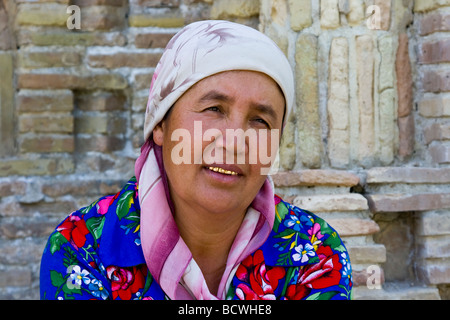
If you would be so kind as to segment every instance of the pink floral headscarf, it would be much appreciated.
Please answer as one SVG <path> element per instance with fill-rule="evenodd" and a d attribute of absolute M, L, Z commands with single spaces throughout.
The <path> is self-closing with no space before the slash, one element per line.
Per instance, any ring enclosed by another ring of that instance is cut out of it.
<path fill-rule="evenodd" d="M 291 67 L 283 52 L 265 35 L 249 27 L 226 21 L 199 21 L 186 26 L 174 36 L 168 44 L 155 70 L 151 85 L 145 118 L 144 131 L 145 142 L 135 166 L 136 177 L 139 185 L 139 197 L 141 209 L 141 241 L 145 259 L 150 272 L 170 299 L 223 299 L 233 276 L 240 262 L 264 243 L 273 227 L 274 217 L 274 191 L 270 178 L 267 179 L 249 208 L 230 250 L 225 271 L 221 281 L 217 295 L 210 293 L 202 274 L 191 253 L 181 237 L 172 215 L 172 205 L 162 158 L 162 149 L 152 142 L 152 131 L 182 94 L 199 81 L 207 77 L 224 71 L 237 70 L 258 71 L 271 77 L 280 86 L 286 101 L 285 123 L 294 104 L 294 81 Z"/>

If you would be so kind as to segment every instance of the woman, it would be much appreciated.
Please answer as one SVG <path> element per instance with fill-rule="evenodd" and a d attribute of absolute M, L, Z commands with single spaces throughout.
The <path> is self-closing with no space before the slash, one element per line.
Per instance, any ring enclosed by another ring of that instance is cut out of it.
<path fill-rule="evenodd" d="M 59 225 L 49 239 L 41 264 L 41 298 L 46 299 L 309 299 L 350 299 L 352 285 L 350 261 L 345 247 L 336 232 L 323 220 L 309 212 L 290 205 L 274 194 L 274 188 L 267 174 L 273 161 L 280 137 L 277 133 L 281 131 L 294 105 L 294 83 L 291 68 L 284 55 L 269 38 L 252 28 L 225 21 L 201 21 L 186 26 L 170 41 L 155 71 L 150 89 L 144 128 L 145 143 L 136 162 L 135 175 L 118 194 L 101 198 L 89 206 L 73 213 Z"/>

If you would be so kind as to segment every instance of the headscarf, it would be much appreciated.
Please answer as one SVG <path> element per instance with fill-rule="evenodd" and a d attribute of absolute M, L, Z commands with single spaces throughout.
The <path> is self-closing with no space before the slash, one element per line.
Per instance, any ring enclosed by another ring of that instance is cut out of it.
<path fill-rule="evenodd" d="M 224 274 L 220 283 L 217 295 L 210 293 L 202 274 L 191 253 L 181 237 L 172 214 L 172 205 L 168 188 L 168 183 L 164 168 L 161 148 L 152 142 L 152 131 L 178 99 L 197 82 L 207 77 L 224 71 L 239 70 L 256 71 L 266 74 L 278 84 L 284 95 L 286 105 L 283 127 L 294 105 L 294 84 L 291 66 L 283 53 L 272 40 L 255 29 L 232 22 L 215 20 L 195 22 L 186 26 L 175 35 L 168 44 L 155 70 L 151 84 L 145 117 L 144 130 L 145 143 L 141 149 L 141 154 L 136 162 L 135 171 L 139 187 L 139 198 L 141 209 L 141 240 L 144 256 L 150 272 L 170 299 L 224 299 L 233 274 L 241 261 L 257 249 L 264 243 L 272 229 L 275 215 L 273 185 L 268 177 L 248 210 L 230 250 Z"/>

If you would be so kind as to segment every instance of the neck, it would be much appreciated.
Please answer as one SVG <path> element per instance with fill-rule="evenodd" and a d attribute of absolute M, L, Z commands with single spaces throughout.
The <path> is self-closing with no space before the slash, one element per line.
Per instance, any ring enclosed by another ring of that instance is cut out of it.
<path fill-rule="evenodd" d="M 175 204 L 175 220 L 181 236 L 193 255 L 193 257 L 201 269 L 211 293 L 216 294 L 227 262 L 228 254 L 245 215 L 246 210 L 228 214 L 220 213 L 213 213 L 197 208 L 188 205 L 182 206 L 180 210 L 176 209 L 180 207 Z"/>

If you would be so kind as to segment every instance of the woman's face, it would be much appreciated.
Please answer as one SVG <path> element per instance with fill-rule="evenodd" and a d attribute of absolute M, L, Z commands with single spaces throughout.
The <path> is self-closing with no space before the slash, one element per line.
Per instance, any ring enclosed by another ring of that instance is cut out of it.
<path fill-rule="evenodd" d="M 167 116 L 153 131 L 154 142 L 162 147 L 164 164 L 168 177 L 170 193 L 176 209 L 180 205 L 199 206 L 212 213 L 228 213 L 237 210 L 243 210 L 248 207 L 262 186 L 266 177 L 264 169 L 269 168 L 271 164 L 267 160 L 269 155 L 275 156 L 278 146 L 285 108 L 285 100 L 276 82 L 263 73 L 248 71 L 228 71 L 211 76 L 200 81 L 188 90 L 174 105 Z"/>

